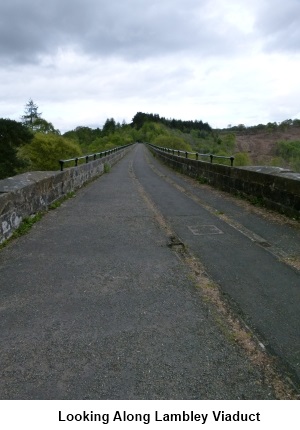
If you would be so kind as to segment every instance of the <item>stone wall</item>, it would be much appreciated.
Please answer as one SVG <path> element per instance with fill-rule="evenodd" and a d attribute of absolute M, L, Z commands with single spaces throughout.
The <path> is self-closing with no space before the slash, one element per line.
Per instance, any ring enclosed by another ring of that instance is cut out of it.
<path fill-rule="evenodd" d="M 111 166 L 120 160 L 133 146 L 129 146 L 100 159 L 79 166 L 66 169 L 62 172 L 56 171 L 49 172 L 45 171 L 29 172 L 9 178 L 0 181 L 0 243 L 9 238 L 12 234 L 14 230 L 18 228 L 23 219 L 45 210 L 53 203 L 73 191 L 79 188 L 89 181 L 103 174 L 105 163 Z"/>
<path fill-rule="evenodd" d="M 194 160 L 174 155 L 151 146 L 148 148 L 162 159 L 165 163 L 185 174 L 217 187 L 228 192 L 253 198 L 267 207 L 296 218 L 300 218 L 300 173 L 294 173 L 288 170 L 275 167 L 232 167 Z"/>

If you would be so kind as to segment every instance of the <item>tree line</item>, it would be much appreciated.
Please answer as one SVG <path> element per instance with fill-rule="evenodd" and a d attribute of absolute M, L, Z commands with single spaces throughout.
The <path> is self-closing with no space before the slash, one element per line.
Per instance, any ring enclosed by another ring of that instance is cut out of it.
<path fill-rule="evenodd" d="M 60 131 L 50 122 L 43 118 L 38 106 L 31 98 L 25 106 L 24 113 L 19 121 L 0 118 L 0 179 L 1 179 L 31 170 L 57 170 L 59 166 L 58 159 L 72 158 L 86 154 L 107 150 L 117 146 L 138 141 L 150 141 L 163 146 L 172 146 L 181 149 L 191 149 L 188 139 L 184 138 L 184 133 L 189 133 L 192 129 L 204 132 L 210 132 L 211 128 L 208 124 L 201 121 L 185 121 L 165 118 L 158 115 L 139 112 L 134 116 L 130 124 L 116 122 L 114 118 L 108 118 L 102 127 L 92 128 L 85 126 L 79 126 L 61 135 Z"/>
<path fill-rule="evenodd" d="M 185 133 L 189 133 L 194 130 L 210 132 L 213 130 L 207 122 L 205 123 L 201 120 L 192 120 L 168 119 L 164 118 L 166 117 L 161 117 L 157 114 L 138 112 L 132 120 L 132 126 L 138 129 L 142 128 L 143 125 L 147 122 L 151 122 L 160 123 L 172 129 L 176 129 L 181 131 Z"/>
<path fill-rule="evenodd" d="M 300 119 L 288 119 L 281 122 L 269 122 L 266 124 L 261 124 L 250 126 L 246 126 L 243 124 L 235 125 L 237 126 L 228 125 L 227 129 L 220 129 L 219 131 L 233 132 L 241 134 L 254 134 L 260 132 L 286 131 L 293 127 L 300 127 Z"/>
<path fill-rule="evenodd" d="M 252 132 L 258 130 L 271 128 L 271 123 L 246 128 L 243 124 L 235 127 L 230 126 L 225 130 L 213 130 L 208 123 L 198 120 L 190 121 L 164 118 L 157 114 L 138 112 L 129 124 L 116 122 L 114 118 L 108 118 L 102 127 L 92 128 L 85 126 L 79 126 L 61 135 L 60 131 L 54 127 L 52 123 L 44 119 L 37 105 L 30 99 L 26 105 L 21 121 L 0 118 L 0 179 L 28 171 L 39 170 L 59 170 L 58 160 L 72 158 L 87 154 L 104 151 L 120 145 L 136 142 L 149 142 L 160 146 L 202 153 L 210 153 L 227 156 L 236 155 L 236 165 L 246 165 L 251 163 L 247 154 L 234 154 L 235 147 L 235 134 L 241 132 Z M 278 146 L 278 162 L 286 156 L 298 160 L 299 142 L 294 142 L 292 146 L 282 144 Z M 300 120 L 286 120 L 275 127 L 291 127 L 300 126 Z M 274 128 L 276 123 L 272 123 Z"/>

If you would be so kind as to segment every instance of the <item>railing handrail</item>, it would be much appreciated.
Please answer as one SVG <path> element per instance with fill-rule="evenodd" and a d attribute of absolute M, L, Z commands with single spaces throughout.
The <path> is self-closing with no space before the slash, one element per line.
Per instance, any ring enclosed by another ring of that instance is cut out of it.
<path fill-rule="evenodd" d="M 207 154 L 203 154 L 196 152 L 192 152 L 180 150 L 175 149 L 171 148 L 162 147 L 146 142 L 146 144 L 164 152 L 172 153 L 172 154 L 176 156 L 176 155 L 180 157 L 180 154 L 184 154 L 186 159 L 187 157 L 188 159 L 188 155 L 195 155 L 196 161 L 198 161 L 199 156 L 202 157 L 208 157 L 210 158 L 210 162 L 213 163 L 213 159 L 216 158 L 222 159 L 226 159 L 230 160 L 231 166 L 232 168 L 235 157 L 231 156 L 224 156 L 212 154 L 211 153 Z"/>
<path fill-rule="evenodd" d="M 63 171 L 64 167 L 64 163 L 75 161 L 75 167 L 79 166 L 78 165 L 78 161 L 82 159 L 85 159 L 87 164 L 92 156 L 94 161 L 95 160 L 96 160 L 98 155 L 100 159 L 104 156 L 106 156 L 116 152 L 129 146 L 133 144 L 134 143 L 130 143 L 130 144 L 114 147 L 114 148 L 99 152 L 89 154 L 81 156 L 68 159 L 59 160 L 61 171 Z"/>

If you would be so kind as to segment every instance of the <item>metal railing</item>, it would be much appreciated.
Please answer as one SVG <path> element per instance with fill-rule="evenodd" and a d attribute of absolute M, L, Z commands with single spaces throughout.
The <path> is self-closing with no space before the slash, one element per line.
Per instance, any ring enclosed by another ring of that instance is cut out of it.
<path fill-rule="evenodd" d="M 195 158 L 194 159 L 199 161 L 199 157 L 206 157 L 210 159 L 210 163 L 213 163 L 214 158 L 215 159 L 225 159 L 230 160 L 230 163 L 231 167 L 233 166 L 234 158 L 233 156 L 223 156 L 211 154 L 203 154 L 196 152 L 191 152 L 173 149 L 170 148 L 160 147 L 156 145 L 150 144 L 152 143 L 147 143 L 147 145 L 151 146 L 156 149 L 163 151 L 161 152 L 171 153 L 172 155 L 176 155 L 180 157 L 189 158 L 189 156 L 194 156 Z"/>
<path fill-rule="evenodd" d="M 120 146 L 104 151 L 86 155 L 69 159 L 59 160 L 60 168 L 62 172 L 64 168 L 64 164 L 70 162 L 75 162 L 74 166 L 77 167 L 80 160 L 85 160 L 85 163 L 87 163 L 91 160 L 93 161 L 97 159 L 102 158 L 106 156 L 117 152 L 127 147 L 132 145 L 133 143 L 125 145 L 121 146 Z"/>

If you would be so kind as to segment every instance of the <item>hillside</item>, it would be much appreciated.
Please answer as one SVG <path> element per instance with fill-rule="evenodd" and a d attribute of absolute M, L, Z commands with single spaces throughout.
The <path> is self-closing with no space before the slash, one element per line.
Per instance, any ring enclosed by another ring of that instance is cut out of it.
<path fill-rule="evenodd" d="M 278 160 L 278 149 L 276 143 L 283 141 L 300 141 L 300 127 L 293 126 L 285 130 L 264 131 L 248 132 L 247 131 L 235 133 L 236 139 L 236 145 L 235 152 L 247 152 L 253 165 L 261 165 L 277 164 L 280 162 L 284 162 L 282 159 Z M 281 167 L 291 167 L 289 163 L 285 160 L 285 164 Z"/>
<path fill-rule="evenodd" d="M 208 124 L 200 120 L 192 121 L 186 121 L 171 119 L 167 119 L 156 114 L 149 114 L 138 112 L 133 119 L 131 125 L 138 131 L 139 139 L 161 146 L 207 154 L 211 153 L 220 156 L 235 156 L 235 166 L 258 165 L 269 165 L 289 168 L 300 173 L 300 119 L 290 119 L 277 123 L 260 124 L 248 127 L 242 124 L 224 129 L 212 129 Z M 218 162 L 223 163 L 220 158 Z"/>

